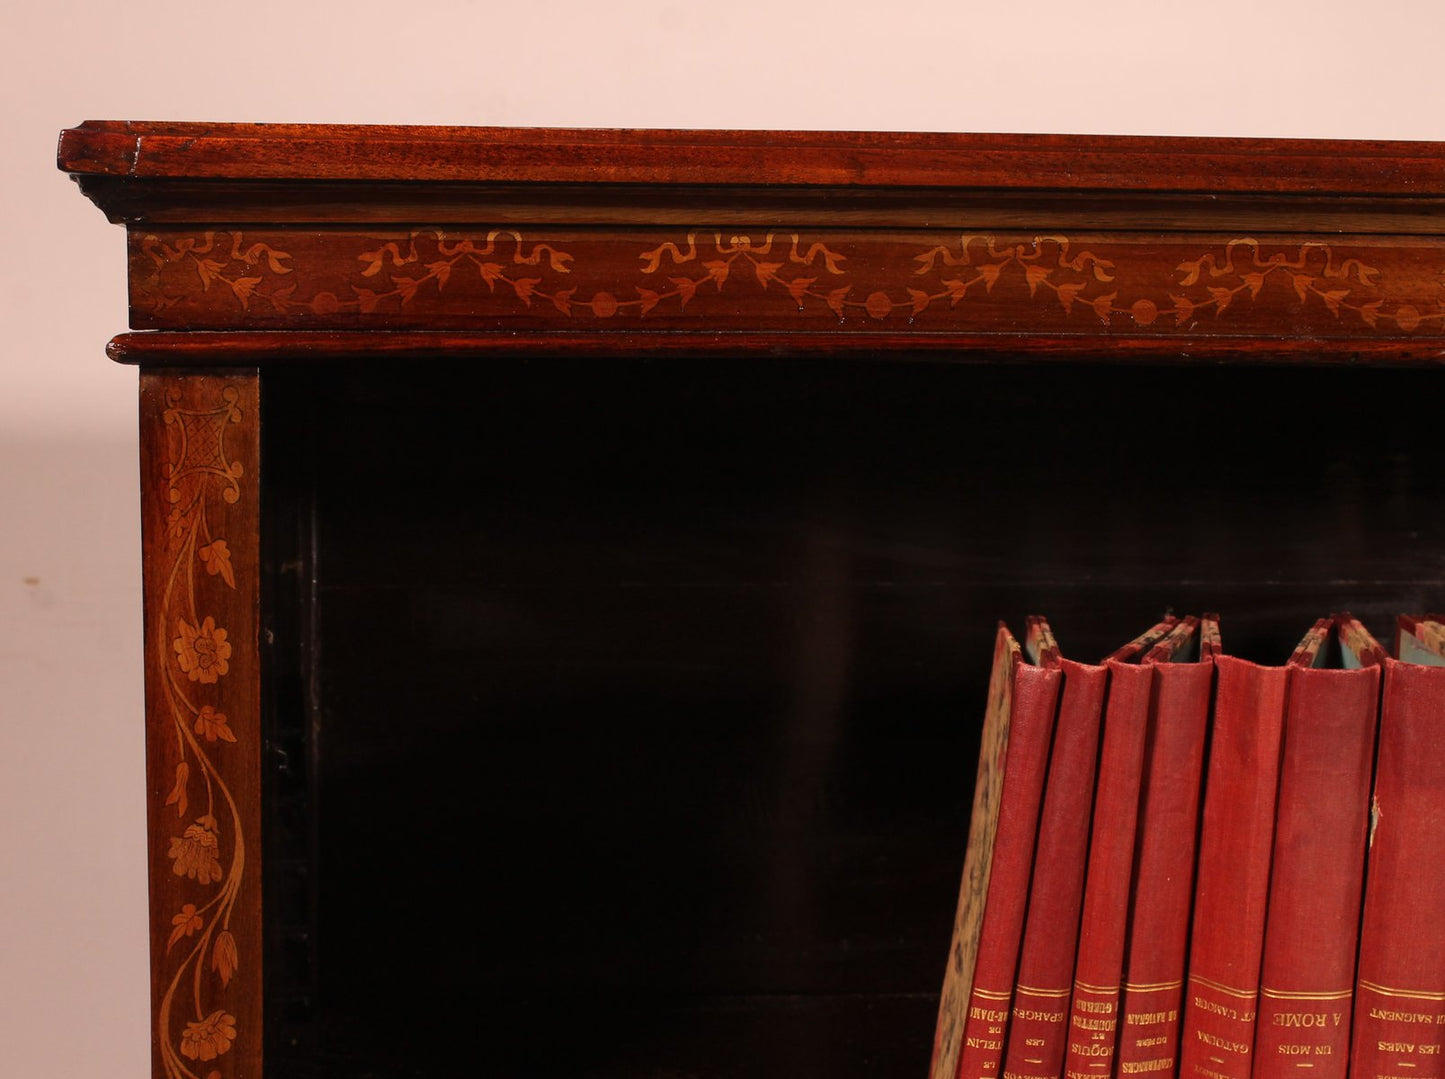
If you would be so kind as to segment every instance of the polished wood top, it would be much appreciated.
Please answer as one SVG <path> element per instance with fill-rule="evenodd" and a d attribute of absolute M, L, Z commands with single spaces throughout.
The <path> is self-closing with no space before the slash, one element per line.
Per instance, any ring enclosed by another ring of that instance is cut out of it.
<path fill-rule="evenodd" d="M 699 184 L 1078 190 L 1445 196 L 1445 143 L 1423 142 L 999 134 L 571 129 L 90 121 L 61 133 L 57 163 L 66 172 L 133 179 L 411 181 L 518 183 Z"/>

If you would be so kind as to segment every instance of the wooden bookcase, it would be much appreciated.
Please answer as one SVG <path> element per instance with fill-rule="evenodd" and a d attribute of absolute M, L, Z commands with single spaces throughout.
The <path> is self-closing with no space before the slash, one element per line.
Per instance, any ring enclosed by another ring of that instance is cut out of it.
<path fill-rule="evenodd" d="M 109 352 L 140 368 L 155 1074 L 173 1079 L 467 1075 L 544 1077 L 919 1076 L 926 1066 L 964 844 L 993 624 L 1043 610 L 1068 654 L 1096 659 L 1169 608 L 1221 610 L 1227 650 L 1279 662 L 1317 614 L 1348 606 L 1380 633 L 1397 611 L 1439 608 L 1445 557 L 1437 366 L 1445 352 L 1445 147 L 1427 144 L 890 134 L 563 131 L 104 123 L 64 132 L 59 164 L 127 235 L 132 324 Z"/>

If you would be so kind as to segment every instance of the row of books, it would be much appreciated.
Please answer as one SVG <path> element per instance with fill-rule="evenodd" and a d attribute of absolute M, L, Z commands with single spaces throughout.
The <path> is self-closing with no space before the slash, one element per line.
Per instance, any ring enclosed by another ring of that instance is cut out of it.
<path fill-rule="evenodd" d="M 930 1079 L 1169 1079 L 1443 1079 L 1445 1066 L 1445 626 L 1436 618 L 1401 618 L 1392 658 L 1353 617 L 1318 620 L 1283 666 L 1263 666 L 1226 654 L 1216 615 L 1162 621 L 1097 665 L 1065 659 L 1045 620 L 1030 618 L 1022 647 L 1003 625 L 997 633 L 962 884 L 934 1042 Z"/>

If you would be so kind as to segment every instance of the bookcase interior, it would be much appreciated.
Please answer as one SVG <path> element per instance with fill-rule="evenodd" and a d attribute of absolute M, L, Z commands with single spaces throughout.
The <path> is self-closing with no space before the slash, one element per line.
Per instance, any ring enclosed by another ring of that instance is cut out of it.
<path fill-rule="evenodd" d="M 264 458 L 270 743 L 266 829 L 268 1066 L 285 1075 L 610 1077 L 923 1075 L 963 855 L 994 624 L 1047 613 L 1066 655 L 1094 661 L 1164 612 L 1220 611 L 1227 651 L 1278 663 L 1317 615 L 1348 607 L 1381 636 L 1397 612 L 1438 606 L 1445 569 L 1445 519 L 1432 370 L 1291 366 L 957 364 L 892 355 L 871 358 L 652 360 L 550 358 L 419 364 L 405 377 L 372 378 L 362 361 L 267 368 Z"/>

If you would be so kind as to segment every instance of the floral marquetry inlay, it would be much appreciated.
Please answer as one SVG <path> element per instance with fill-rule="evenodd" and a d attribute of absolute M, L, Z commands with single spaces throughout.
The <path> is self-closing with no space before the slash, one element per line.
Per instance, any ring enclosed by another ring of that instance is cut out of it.
<path fill-rule="evenodd" d="M 259 963 L 260 951 L 250 897 L 256 887 L 246 865 L 257 827 L 254 777 L 259 748 L 255 688 L 255 492 L 244 485 L 253 471 L 255 447 L 254 380 L 147 376 L 142 413 L 153 425 L 144 442 L 164 483 L 147 488 L 147 540 L 164 570 L 147 579 L 150 659 L 155 676 L 149 697 L 152 776 L 160 776 L 152 822 L 168 840 L 157 852 L 166 866 L 151 886 L 158 933 L 164 930 L 164 991 L 156 1005 L 158 1064 L 167 1079 L 224 1079 L 235 1048 L 250 1040 L 252 1056 L 258 1052 L 259 1031 L 246 1025 L 254 1010 L 232 985 L 238 974 Z M 208 246 L 173 249 L 188 257 L 207 256 Z"/>
<path fill-rule="evenodd" d="M 1097 233 L 1088 235 L 882 230 L 752 231 L 637 229 L 631 232 L 421 228 L 394 233 L 316 232 L 145 233 L 133 238 L 132 301 L 138 325 L 147 328 L 298 328 L 415 327 L 465 329 L 790 329 L 923 332 L 1210 333 L 1254 332 L 1265 326 L 1332 337 L 1406 335 L 1445 326 L 1445 246 L 1367 237 L 1337 244 L 1234 235 Z"/>

